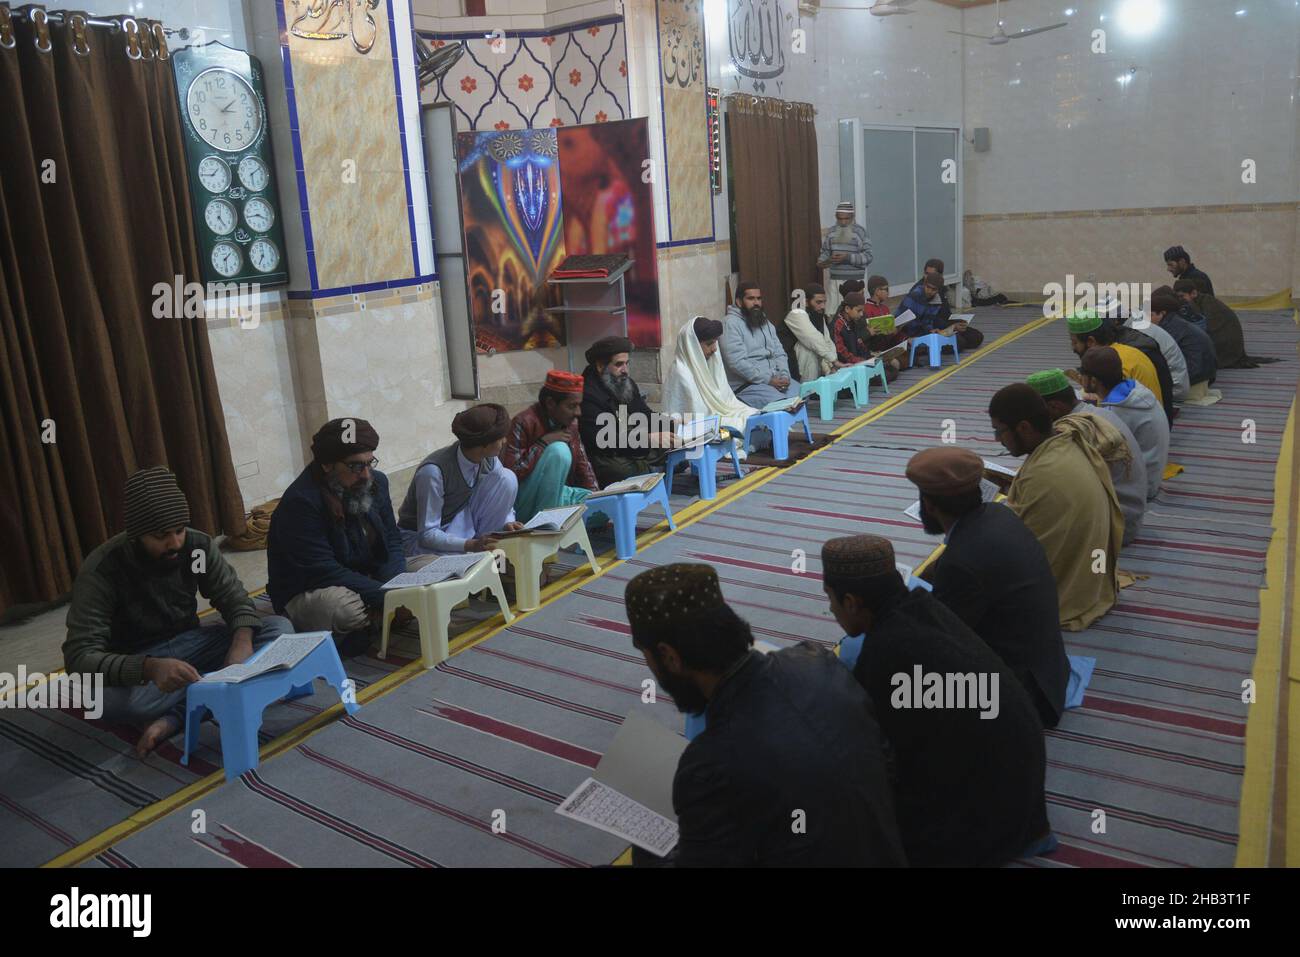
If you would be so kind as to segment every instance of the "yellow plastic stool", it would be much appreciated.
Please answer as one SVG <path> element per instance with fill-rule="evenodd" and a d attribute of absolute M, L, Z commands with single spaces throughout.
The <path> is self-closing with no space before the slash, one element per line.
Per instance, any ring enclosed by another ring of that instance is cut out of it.
<path fill-rule="evenodd" d="M 433 668 L 449 656 L 448 627 L 452 609 L 471 595 L 485 589 L 490 589 L 497 599 L 506 622 L 512 621 L 514 616 L 509 608 L 493 554 L 484 552 L 481 560 L 462 577 L 433 584 L 387 590 L 385 596 L 380 657 L 386 656 L 392 619 L 397 607 L 406 606 L 419 623 L 422 663 L 427 670 Z"/>
<path fill-rule="evenodd" d="M 586 555 L 593 573 L 599 573 L 600 567 L 594 557 L 593 550 L 583 521 L 580 517 L 567 531 L 544 534 L 519 535 L 501 539 L 497 547 L 515 568 L 516 603 L 520 612 L 536 609 L 540 603 L 540 578 L 545 560 L 563 548 L 577 543 Z"/>

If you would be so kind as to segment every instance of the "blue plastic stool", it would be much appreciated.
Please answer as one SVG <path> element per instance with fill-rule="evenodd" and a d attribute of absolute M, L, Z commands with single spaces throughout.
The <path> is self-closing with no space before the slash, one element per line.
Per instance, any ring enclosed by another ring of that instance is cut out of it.
<path fill-rule="evenodd" d="M 675 530 L 675 523 L 671 509 L 666 482 L 661 481 L 647 492 L 625 492 L 601 498 L 590 504 L 590 508 L 598 508 L 610 517 L 614 524 L 616 553 L 618 559 L 624 560 L 632 558 L 636 553 L 636 520 L 638 513 L 653 503 L 661 504 L 665 513 L 669 527 Z"/>
<path fill-rule="evenodd" d="M 938 333 L 933 333 L 923 336 L 919 336 L 911 340 L 909 358 L 910 364 L 915 365 L 915 353 L 918 347 L 924 345 L 928 348 L 929 362 L 930 367 L 937 367 L 941 365 L 942 352 L 944 348 L 951 348 L 953 352 L 955 361 L 960 362 L 957 344 L 955 336 L 945 336 Z"/>
<path fill-rule="evenodd" d="M 339 692 L 348 713 L 353 715 L 359 708 L 353 693 L 344 694 L 346 675 L 333 640 L 328 637 L 302 661 L 291 669 L 272 672 L 237 683 L 192 683 L 187 690 L 185 740 L 182 764 L 187 765 L 191 751 L 197 746 L 204 711 L 210 711 L 219 725 L 226 779 L 231 780 L 256 767 L 259 761 L 258 734 L 265 706 L 280 700 L 289 700 L 312 695 L 314 678 L 322 677 Z M 252 662 L 265 650 L 265 646 L 247 661 Z"/>
<path fill-rule="evenodd" d="M 675 470 L 683 460 L 688 461 L 691 472 L 697 476 L 700 498 L 704 500 L 713 500 L 716 496 L 716 463 L 729 455 L 732 460 L 737 478 L 742 476 L 739 459 L 734 438 L 712 443 L 693 449 L 676 449 L 670 452 L 665 461 L 666 471 L 664 483 L 667 487 L 667 494 L 671 495 Z M 692 452 L 700 453 L 691 457 Z"/>
<path fill-rule="evenodd" d="M 813 437 L 809 422 L 807 405 L 805 404 L 794 414 L 784 411 L 775 411 L 755 414 L 747 418 L 744 433 L 744 446 L 750 451 L 754 450 L 751 441 L 752 432 L 758 428 L 766 429 L 772 433 L 773 458 L 780 460 L 788 458 L 789 453 L 788 434 L 795 424 L 802 423 L 807 440 L 811 445 Z"/>
<path fill-rule="evenodd" d="M 800 387 L 800 396 L 804 397 L 814 393 L 818 395 L 820 403 L 820 412 L 819 416 L 822 421 L 831 421 L 834 417 L 834 403 L 839 392 L 846 388 L 852 388 L 855 406 L 860 405 L 860 395 L 857 388 L 852 366 L 817 379 L 802 383 Z"/>
<path fill-rule="evenodd" d="M 870 382 L 873 378 L 878 379 L 888 396 L 890 392 L 884 362 L 877 359 L 874 365 L 865 361 L 850 366 L 846 369 L 852 376 L 856 407 L 869 406 L 870 400 L 869 392 Z"/>

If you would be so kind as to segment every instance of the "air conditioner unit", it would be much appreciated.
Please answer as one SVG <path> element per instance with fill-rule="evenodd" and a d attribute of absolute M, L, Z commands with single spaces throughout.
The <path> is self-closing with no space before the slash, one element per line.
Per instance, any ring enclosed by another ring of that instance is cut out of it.
<path fill-rule="evenodd" d="M 800 13 L 805 15 L 814 16 L 819 12 L 820 6 L 820 0 L 801 0 L 798 4 L 798 9 Z"/>

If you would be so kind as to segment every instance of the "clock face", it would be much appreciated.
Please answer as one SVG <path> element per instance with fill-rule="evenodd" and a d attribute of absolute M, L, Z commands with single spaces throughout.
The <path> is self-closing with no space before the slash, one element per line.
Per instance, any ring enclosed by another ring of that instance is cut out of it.
<path fill-rule="evenodd" d="M 205 189 L 213 193 L 222 193 L 229 187 L 231 180 L 231 172 L 229 166 L 217 156 L 207 156 L 198 165 L 198 175 L 200 182 Z"/>
<path fill-rule="evenodd" d="M 237 219 L 235 210 L 231 203 L 223 199 L 214 199 L 208 203 L 205 209 L 205 221 L 209 229 L 216 235 L 226 235 L 233 231 L 237 223 Z"/>
<path fill-rule="evenodd" d="M 214 67 L 201 71 L 190 84 L 186 96 L 186 110 L 190 124 L 202 139 L 215 149 L 231 153 L 243 150 L 256 143 L 261 132 L 263 121 L 260 103 L 254 91 L 242 77 L 228 69 Z"/>
<path fill-rule="evenodd" d="M 263 273 L 268 273 L 274 270 L 280 261 L 280 254 L 274 243 L 264 238 L 258 238 L 249 246 L 249 258 L 254 268 Z"/>
<path fill-rule="evenodd" d="M 254 197 L 245 202 L 243 210 L 245 223 L 254 231 L 263 233 L 269 231 L 274 221 L 274 212 L 272 206 L 264 198 Z"/>
<path fill-rule="evenodd" d="M 269 183 L 269 173 L 264 163 L 256 156 L 250 155 L 244 157 L 240 162 L 238 168 L 239 179 L 246 189 L 253 192 L 259 192 L 265 189 Z"/>
<path fill-rule="evenodd" d="M 229 278 L 239 273 L 242 265 L 242 257 L 238 248 L 235 244 L 227 241 L 217 243 L 212 249 L 211 260 L 213 267 L 220 276 Z"/>

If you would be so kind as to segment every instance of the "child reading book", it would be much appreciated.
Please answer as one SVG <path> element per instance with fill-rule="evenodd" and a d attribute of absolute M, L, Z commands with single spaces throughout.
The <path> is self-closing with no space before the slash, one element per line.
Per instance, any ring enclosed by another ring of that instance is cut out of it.
<path fill-rule="evenodd" d="M 875 275 L 868 280 L 867 287 L 870 298 L 865 303 L 864 312 L 869 329 L 868 346 L 873 355 L 883 353 L 907 341 L 906 333 L 897 328 L 889 303 L 889 282 L 886 277 Z M 910 365 L 906 350 L 899 350 L 886 359 L 886 379 L 891 382 L 896 379 L 900 371 Z"/>

